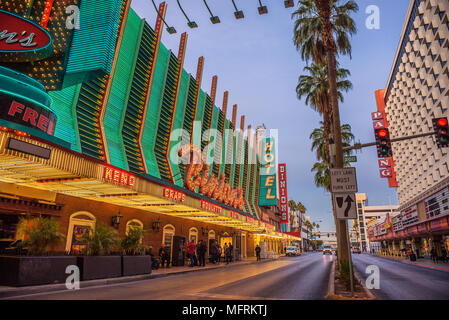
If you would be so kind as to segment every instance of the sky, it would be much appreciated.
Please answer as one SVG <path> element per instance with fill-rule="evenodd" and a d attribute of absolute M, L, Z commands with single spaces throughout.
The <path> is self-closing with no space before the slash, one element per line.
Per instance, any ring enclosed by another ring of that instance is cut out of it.
<path fill-rule="evenodd" d="M 297 99 L 295 88 L 305 65 L 293 44 L 293 21 L 290 17 L 295 8 L 284 8 L 283 0 L 261 0 L 268 8 L 268 14 L 258 15 L 258 0 L 235 0 L 238 9 L 243 11 L 246 18 L 235 20 L 232 0 L 207 0 L 213 14 L 219 16 L 221 23 L 213 25 L 209 20 L 210 16 L 202 0 L 179 0 L 189 19 L 198 23 L 198 28 L 190 29 L 175 0 L 167 0 L 166 22 L 177 30 L 176 34 L 163 33 L 162 43 L 177 55 L 181 33 L 188 32 L 188 37 L 184 68 L 195 77 L 198 58 L 203 55 L 205 59 L 202 88 L 205 92 L 210 93 L 212 76 L 218 75 L 216 106 L 221 107 L 223 92 L 229 90 L 228 110 L 234 104 L 238 104 L 238 116 L 245 114 L 245 127 L 250 124 L 254 127 L 263 124 L 269 129 L 278 129 L 279 136 L 278 149 L 278 162 L 287 164 L 288 198 L 304 203 L 311 220 L 320 223 L 320 230 L 333 231 L 335 227 L 331 209 L 330 194 L 314 185 L 314 174 L 310 169 L 316 161 L 315 153 L 311 151 L 310 133 L 319 126 L 320 116 L 302 101 Z M 357 141 L 364 143 L 374 142 L 374 131 L 372 127 L 371 113 L 377 110 L 374 94 L 376 90 L 385 88 L 396 53 L 410 0 L 356 0 L 360 10 L 353 15 L 358 31 L 352 38 L 352 57 L 337 57 L 341 67 L 350 69 L 353 89 L 344 96 L 344 102 L 340 104 L 341 124 L 350 124 Z M 358 162 L 352 165 L 357 169 L 358 191 L 367 194 L 369 205 L 380 205 L 399 204 L 395 188 L 389 188 L 387 180 L 380 178 L 375 146 L 357 152 Z M 154 28 L 157 15 L 150 0 L 133 0 L 132 8 Z M 380 9 L 380 29 L 368 29 L 364 23 L 370 15 L 365 10 L 373 4 Z M 162 0 L 154 0 L 157 6 Z"/>

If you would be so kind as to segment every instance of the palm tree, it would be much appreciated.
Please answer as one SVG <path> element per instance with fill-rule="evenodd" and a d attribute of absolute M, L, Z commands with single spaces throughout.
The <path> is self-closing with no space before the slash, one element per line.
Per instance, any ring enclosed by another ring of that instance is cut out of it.
<path fill-rule="evenodd" d="M 293 200 L 289 200 L 288 202 L 288 206 L 291 212 L 292 211 L 296 211 L 297 207 L 297 205 L 295 201 Z"/>
<path fill-rule="evenodd" d="M 307 210 L 305 206 L 300 202 L 298 202 L 297 205 L 297 210 L 301 212 L 300 213 L 304 214 L 306 211 Z"/>
<path fill-rule="evenodd" d="M 318 113 L 323 116 L 324 129 L 323 136 L 325 143 L 323 146 L 323 150 L 319 150 L 318 157 L 325 155 L 324 159 L 328 161 L 329 149 L 328 142 L 329 138 L 331 109 L 329 101 L 329 84 L 326 63 L 316 64 L 315 63 L 310 66 L 307 66 L 303 69 L 308 72 L 308 74 L 300 76 L 296 89 L 298 100 L 305 96 L 305 103 Z M 337 82 L 338 94 L 338 98 L 342 103 L 344 100 L 342 91 L 346 92 L 353 88 L 351 81 L 346 78 L 350 75 L 350 71 L 340 67 L 337 71 L 338 84 Z"/>
<path fill-rule="evenodd" d="M 323 23 L 322 18 L 323 5 L 321 3 L 323 0 L 301 0 L 298 3 L 298 9 L 292 13 L 292 19 L 295 19 L 293 41 L 296 47 L 301 53 L 301 58 L 307 62 L 311 59 L 316 63 L 322 63 L 326 58 L 326 42 L 327 38 L 323 36 L 323 25 L 329 29 L 328 23 Z M 330 36 L 336 45 L 336 52 L 344 55 L 348 54 L 351 56 L 352 49 L 349 39 L 350 36 L 356 33 L 356 27 L 354 22 L 349 13 L 358 11 L 358 6 L 354 1 L 350 0 L 343 5 L 338 5 L 340 0 L 324 0 L 327 3 L 330 25 L 329 36 Z M 331 37 L 334 33 L 335 40 Z"/>

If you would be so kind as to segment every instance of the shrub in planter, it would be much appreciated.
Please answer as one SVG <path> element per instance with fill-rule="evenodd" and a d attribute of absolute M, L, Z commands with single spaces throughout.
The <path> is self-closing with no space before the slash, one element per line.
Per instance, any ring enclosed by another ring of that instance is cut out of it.
<path fill-rule="evenodd" d="M 65 273 L 68 265 L 76 265 L 76 258 L 67 256 L 52 256 L 49 248 L 56 246 L 65 238 L 59 231 L 59 224 L 55 219 L 42 217 L 36 218 L 25 217 L 21 219 L 18 225 L 18 232 L 23 234 L 26 239 L 21 243 L 21 247 L 26 249 L 18 252 L 27 252 L 27 256 L 0 256 L 0 284 L 14 286 L 22 286 L 46 284 L 64 282 L 68 275 Z"/>
<path fill-rule="evenodd" d="M 151 256 L 145 255 L 145 247 L 142 243 L 142 240 L 145 234 L 145 230 L 139 227 L 135 227 L 131 226 L 128 231 L 126 235 L 122 240 L 120 244 L 122 251 L 122 275 L 126 276 L 143 274 L 147 274 L 151 273 L 151 266 L 152 260 Z"/>
<path fill-rule="evenodd" d="M 118 243 L 116 230 L 104 224 L 97 226 L 93 232 L 84 236 L 83 240 L 86 243 L 85 256 L 79 256 L 77 259 L 78 267 L 80 268 L 81 280 L 89 280 L 107 278 L 117 277 L 121 276 L 121 257 L 110 255 Z"/>

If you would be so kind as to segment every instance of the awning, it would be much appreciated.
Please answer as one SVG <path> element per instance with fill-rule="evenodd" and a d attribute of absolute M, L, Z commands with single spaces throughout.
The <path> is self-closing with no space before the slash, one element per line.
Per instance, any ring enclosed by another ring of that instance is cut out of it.
<path fill-rule="evenodd" d="M 152 181 L 148 178 L 125 171 L 84 155 L 45 141 L 38 141 L 26 135 L 18 135 L 13 132 L 0 131 L 0 182 L 12 183 L 19 186 L 28 187 L 74 196 L 86 199 L 105 202 L 155 213 L 178 217 L 255 232 L 262 232 L 267 230 L 265 224 L 259 221 L 222 206 L 210 202 L 199 196 L 197 198 L 188 193 Z M 11 141 L 14 141 L 14 148 L 11 147 Z"/>

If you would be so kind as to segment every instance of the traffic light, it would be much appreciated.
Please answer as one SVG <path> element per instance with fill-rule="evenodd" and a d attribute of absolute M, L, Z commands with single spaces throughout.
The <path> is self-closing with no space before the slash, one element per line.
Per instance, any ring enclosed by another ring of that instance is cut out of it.
<path fill-rule="evenodd" d="M 445 116 L 441 118 L 437 118 L 433 119 L 433 125 L 436 136 L 436 140 L 438 148 L 449 147 L 449 129 L 448 120 Z"/>
<path fill-rule="evenodd" d="M 377 149 L 378 157 L 381 158 L 391 157 L 392 155 L 392 151 L 389 132 L 387 128 L 382 128 L 380 129 L 376 129 L 375 132 L 375 137 L 377 145 Z"/>

